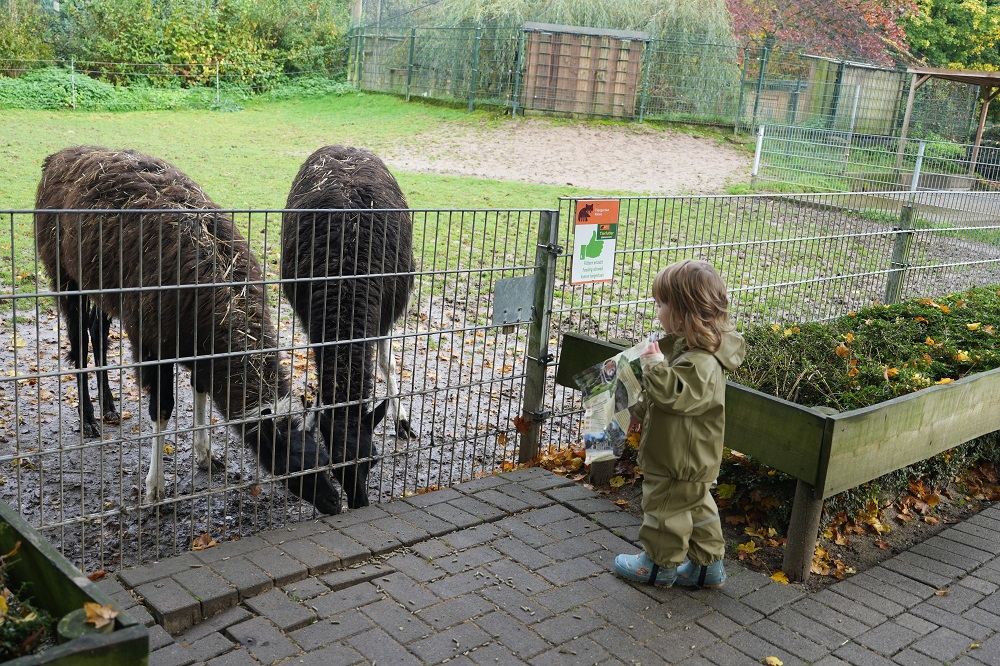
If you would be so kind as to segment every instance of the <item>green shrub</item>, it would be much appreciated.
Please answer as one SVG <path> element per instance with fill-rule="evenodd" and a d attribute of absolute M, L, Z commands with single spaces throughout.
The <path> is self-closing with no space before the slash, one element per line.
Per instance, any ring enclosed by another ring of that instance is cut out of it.
<path fill-rule="evenodd" d="M 800 404 L 846 411 L 872 405 L 936 384 L 947 383 L 973 373 L 1000 367 L 1000 290 L 993 285 L 933 299 L 923 298 L 893 305 L 875 305 L 828 322 L 749 327 L 743 331 L 749 351 L 745 364 L 730 377 L 741 384 Z M 826 521 L 844 512 L 850 521 L 905 494 L 916 481 L 935 488 L 949 483 L 977 464 L 1000 464 L 1000 446 L 997 433 L 992 433 L 828 499 L 824 507 Z M 794 478 L 756 464 L 752 459 L 727 451 L 720 476 L 721 498 L 746 511 L 756 523 L 786 528 L 795 488 Z"/>
<path fill-rule="evenodd" d="M 56 56 L 49 39 L 49 19 L 39 3 L 33 0 L 7 0 L 0 12 L 0 72 L 5 70 L 16 75 L 20 68 L 30 64 L 26 61 L 39 60 L 49 60 Z"/>

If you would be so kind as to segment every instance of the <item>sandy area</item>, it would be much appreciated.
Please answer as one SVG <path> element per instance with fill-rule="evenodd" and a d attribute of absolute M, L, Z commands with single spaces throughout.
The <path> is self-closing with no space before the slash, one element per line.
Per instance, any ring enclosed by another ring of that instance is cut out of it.
<path fill-rule="evenodd" d="M 618 191 L 654 194 L 703 194 L 722 193 L 727 185 L 749 181 L 752 158 L 748 153 L 714 140 L 640 124 L 606 125 L 519 118 L 480 126 L 455 125 L 417 135 L 383 153 L 383 158 L 393 170 L 444 174 L 553 185 L 569 185 L 600 192 Z"/>

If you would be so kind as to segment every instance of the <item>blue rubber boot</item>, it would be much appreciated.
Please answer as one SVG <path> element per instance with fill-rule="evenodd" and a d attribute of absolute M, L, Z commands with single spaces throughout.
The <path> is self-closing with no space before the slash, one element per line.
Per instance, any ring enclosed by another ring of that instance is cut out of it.
<path fill-rule="evenodd" d="M 724 585 L 727 577 L 723 564 L 721 560 L 705 566 L 696 565 L 689 560 L 685 560 L 681 565 L 677 567 L 675 584 L 688 587 L 719 588 Z"/>
<path fill-rule="evenodd" d="M 674 583 L 676 567 L 663 568 L 656 564 L 643 552 L 635 555 L 620 554 L 616 557 L 614 567 L 616 574 L 626 579 L 636 582 L 662 587 L 671 587 Z"/>

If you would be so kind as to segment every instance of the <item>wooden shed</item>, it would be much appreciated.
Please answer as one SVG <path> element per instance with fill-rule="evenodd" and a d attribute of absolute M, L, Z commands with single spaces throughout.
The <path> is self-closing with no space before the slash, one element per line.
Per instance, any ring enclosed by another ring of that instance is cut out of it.
<path fill-rule="evenodd" d="M 527 109 L 597 115 L 630 117 L 635 115 L 640 88 L 644 48 L 650 37 L 648 33 L 534 23 L 524 23 L 524 85 L 521 104 Z"/>

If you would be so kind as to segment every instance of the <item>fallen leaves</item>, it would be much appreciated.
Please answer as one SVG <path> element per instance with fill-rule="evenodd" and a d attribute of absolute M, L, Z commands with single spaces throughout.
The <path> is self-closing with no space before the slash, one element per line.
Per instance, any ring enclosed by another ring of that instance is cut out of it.
<path fill-rule="evenodd" d="M 787 576 L 784 572 L 779 570 L 770 576 L 770 579 L 776 582 L 783 584 L 789 584 L 790 582 Z"/>
<path fill-rule="evenodd" d="M 814 552 L 812 563 L 810 569 L 811 573 L 822 576 L 832 576 L 838 580 L 843 579 L 845 575 L 855 573 L 854 569 L 848 566 L 842 561 L 830 556 L 827 550 L 821 547 L 817 547 Z"/>
<path fill-rule="evenodd" d="M 192 551 L 199 551 L 219 545 L 207 532 L 194 540 L 192 547 Z"/>
<path fill-rule="evenodd" d="M 87 618 L 86 622 L 93 625 L 95 629 L 99 629 L 111 623 L 120 612 L 112 608 L 110 604 L 106 605 L 102 605 L 95 602 L 84 602 L 84 610 Z"/>

